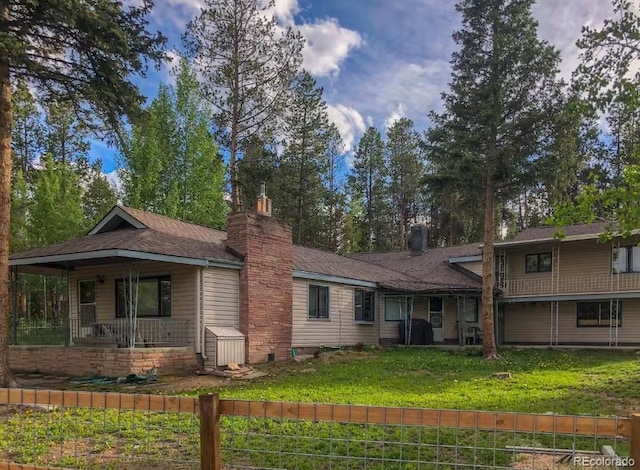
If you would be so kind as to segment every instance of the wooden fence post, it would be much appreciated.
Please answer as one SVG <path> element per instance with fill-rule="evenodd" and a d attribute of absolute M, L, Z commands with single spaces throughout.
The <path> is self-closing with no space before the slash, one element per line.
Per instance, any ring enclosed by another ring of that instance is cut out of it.
<path fill-rule="evenodd" d="M 220 415 L 219 396 L 216 394 L 208 394 L 199 396 L 200 432 L 201 470 L 221 470 L 221 450 L 220 427 Z"/>
<path fill-rule="evenodd" d="M 631 468 L 635 470 L 640 470 L 640 414 L 631 414 L 631 438 L 630 453 L 630 457 L 634 462 Z"/>

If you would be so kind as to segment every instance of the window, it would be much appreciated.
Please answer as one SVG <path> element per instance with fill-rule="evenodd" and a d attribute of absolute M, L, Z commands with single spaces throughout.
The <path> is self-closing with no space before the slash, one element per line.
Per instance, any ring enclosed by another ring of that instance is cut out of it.
<path fill-rule="evenodd" d="M 134 307 L 137 295 L 137 317 L 171 317 L 171 311 L 172 296 L 171 289 L 171 280 L 170 276 L 163 276 L 159 277 L 154 277 L 140 278 L 138 282 L 133 281 L 132 294 Z M 126 318 L 129 308 L 130 294 L 129 281 L 120 279 L 116 281 L 116 318 Z"/>
<path fill-rule="evenodd" d="M 431 297 L 429 300 L 429 320 L 433 328 L 442 328 L 443 324 L 443 301 L 441 297 Z"/>
<path fill-rule="evenodd" d="M 612 269 L 614 274 L 633 272 L 640 272 L 640 247 L 636 246 L 627 246 L 623 247 L 615 248 L 613 252 Z"/>
<path fill-rule="evenodd" d="M 547 252 L 546 253 L 530 254 L 526 255 L 525 265 L 525 269 L 526 273 L 547 272 L 551 272 L 552 268 L 552 252 Z"/>
<path fill-rule="evenodd" d="M 397 296 L 390 296 L 385 298 L 385 321 L 400 321 L 411 317 L 413 302 L 413 297 Z"/>
<path fill-rule="evenodd" d="M 608 327 L 612 325 L 621 327 L 622 307 L 622 302 L 600 301 L 602 302 L 577 302 L 577 327 Z"/>
<path fill-rule="evenodd" d="M 460 312 L 460 321 L 467 323 L 478 323 L 479 319 L 478 315 L 479 311 L 478 298 L 474 297 L 471 298 L 463 297 L 459 304 Z"/>
<path fill-rule="evenodd" d="M 96 281 L 90 280 L 92 281 L 78 281 L 79 317 L 81 327 L 87 327 L 96 321 L 96 305 L 95 301 L 96 297 Z"/>
<path fill-rule="evenodd" d="M 356 289 L 354 297 L 354 317 L 356 322 L 366 322 L 373 323 L 375 320 L 375 292 Z"/>
<path fill-rule="evenodd" d="M 313 319 L 329 319 L 329 286 L 309 285 L 308 314 L 308 318 Z"/>

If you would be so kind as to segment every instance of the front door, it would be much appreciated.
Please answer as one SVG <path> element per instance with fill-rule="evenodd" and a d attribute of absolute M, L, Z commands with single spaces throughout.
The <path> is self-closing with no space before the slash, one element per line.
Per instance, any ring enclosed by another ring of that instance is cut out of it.
<path fill-rule="evenodd" d="M 434 342 L 444 342 L 444 332 L 443 309 L 443 301 L 442 297 L 431 297 L 429 303 L 429 320 L 432 326 L 433 330 L 433 338 Z"/>

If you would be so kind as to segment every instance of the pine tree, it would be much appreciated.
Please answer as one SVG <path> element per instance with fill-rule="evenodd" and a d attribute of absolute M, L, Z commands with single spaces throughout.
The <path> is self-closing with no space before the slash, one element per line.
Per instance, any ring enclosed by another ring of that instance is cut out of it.
<path fill-rule="evenodd" d="M 393 248 L 404 250 L 408 245 L 408 228 L 411 221 L 416 219 L 419 214 L 423 213 L 424 205 L 422 190 L 422 184 L 425 173 L 425 168 L 420 148 L 419 135 L 415 132 L 413 122 L 407 118 L 402 118 L 393 122 L 387 131 L 386 158 L 389 175 L 389 188 L 393 221 Z"/>
<path fill-rule="evenodd" d="M 43 138 L 43 130 L 42 117 L 37 108 L 35 99 L 24 80 L 20 80 L 15 87 L 12 97 L 13 116 L 12 137 L 13 175 L 14 179 L 20 170 L 23 178 L 29 180 L 31 175 L 32 165 L 42 152 Z"/>
<path fill-rule="evenodd" d="M 238 181 L 238 164 L 244 143 L 255 136 L 269 138 L 278 117 L 286 108 L 290 86 L 302 61 L 303 37 L 290 28 L 282 32 L 273 17 L 274 0 L 205 0 L 201 13 L 188 24 L 187 31 L 183 38 L 188 57 L 196 58 L 196 72 L 202 77 L 201 91 L 215 109 L 214 119 L 219 133 L 219 141 L 229 150 L 230 158 L 229 168 L 233 211 L 239 211 L 241 199 Z"/>
<path fill-rule="evenodd" d="M 44 103 L 51 98 L 76 104 L 76 111 L 108 124 L 108 129 L 119 129 L 122 115 L 136 113 L 143 98 L 130 80 L 131 75 L 145 73 L 147 58 L 159 63 L 163 55 L 161 48 L 165 42 L 161 34 L 148 34 L 146 16 L 153 6 L 151 1 L 145 1 L 139 6 L 124 6 L 121 2 L 110 0 L 97 0 L 93 2 L 21 0 L 0 2 L 0 114 L 0 386 L 14 385 L 9 366 L 8 318 L 10 314 L 9 275 L 8 261 L 10 238 L 12 155 L 12 86 L 22 80 L 38 89 Z"/>
<path fill-rule="evenodd" d="M 344 171 L 343 148 L 343 141 L 338 129 L 334 124 L 330 124 L 325 136 L 326 141 L 325 160 L 325 171 L 323 176 L 324 192 L 324 201 L 323 205 L 326 211 L 324 237 L 322 247 L 334 252 L 342 251 L 343 244 L 345 243 L 344 222 L 346 206 L 346 195 L 343 188 L 342 175 Z"/>
<path fill-rule="evenodd" d="M 485 358 L 495 358 L 497 354 L 494 333 L 494 241 L 496 234 L 496 208 L 520 193 L 535 175 L 535 169 L 548 118 L 549 101 L 557 89 L 556 72 L 559 56 L 557 50 L 537 37 L 537 24 L 530 13 L 533 0 L 461 0 L 455 8 L 462 16 L 462 28 L 452 36 L 460 48 L 452 56 L 452 79 L 449 92 L 444 94 L 444 113 L 432 115 L 436 129 L 430 133 L 431 144 L 442 149 L 430 156 L 439 158 L 439 170 L 467 192 L 484 201 L 483 286 L 482 299 L 483 351 Z"/>
<path fill-rule="evenodd" d="M 599 160 L 590 173 L 600 176 L 582 187 L 576 200 L 556 205 L 552 222 L 561 227 L 576 222 L 591 222 L 597 219 L 605 219 L 610 223 L 603 238 L 609 237 L 615 231 L 629 236 L 640 224 L 640 214 L 638 210 L 638 200 L 640 196 L 640 141 L 638 137 L 640 118 L 640 77 L 635 71 L 635 66 L 640 58 L 640 17 L 637 13 L 635 3 L 628 0 L 613 0 L 614 15 L 606 20 L 600 29 L 585 27 L 578 45 L 581 50 L 581 63 L 574 77 L 574 87 L 580 92 L 583 99 L 597 117 L 606 116 L 610 133 L 600 140 L 607 144 L 605 157 Z"/>
<path fill-rule="evenodd" d="M 261 184 L 265 184 L 267 195 L 273 200 L 279 201 L 284 198 L 276 194 L 279 189 L 275 183 L 280 162 L 280 158 L 272 145 L 268 145 L 262 140 L 254 136 L 243 144 L 242 152 L 244 156 L 238 165 L 238 182 L 240 189 L 242 207 L 251 208 L 259 192 Z M 277 212 L 278 208 L 274 206 L 274 210 Z"/>
<path fill-rule="evenodd" d="M 388 172 L 385 164 L 384 153 L 385 147 L 379 132 L 373 127 L 369 127 L 360 140 L 354 156 L 354 165 L 348 180 L 348 190 L 350 198 L 355 207 L 362 207 L 362 216 L 354 219 L 359 225 L 358 232 L 363 234 L 357 251 L 382 251 L 387 250 L 391 247 L 388 196 Z"/>
<path fill-rule="evenodd" d="M 323 203 L 324 191 L 322 176 L 327 170 L 328 133 L 330 128 L 326 104 L 322 98 L 323 90 L 316 86 L 316 82 L 310 74 L 303 71 L 294 81 L 293 100 L 284 119 L 283 132 L 285 136 L 283 153 L 276 177 L 277 194 L 272 194 L 274 206 L 277 210 L 277 214 L 292 226 L 293 239 L 296 244 L 319 246 L 318 234 L 322 232 L 325 225 L 325 210 Z"/>

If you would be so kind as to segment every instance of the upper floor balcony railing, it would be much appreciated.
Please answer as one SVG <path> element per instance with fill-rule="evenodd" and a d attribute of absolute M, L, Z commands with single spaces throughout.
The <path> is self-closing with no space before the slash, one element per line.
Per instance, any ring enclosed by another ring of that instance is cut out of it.
<path fill-rule="evenodd" d="M 532 279 L 523 279 L 507 280 L 503 289 L 504 295 L 509 297 L 527 295 L 573 294 L 605 293 L 612 292 L 640 291 L 640 273 L 626 273 L 622 274 L 608 274 L 577 276 L 551 277 Z"/>

